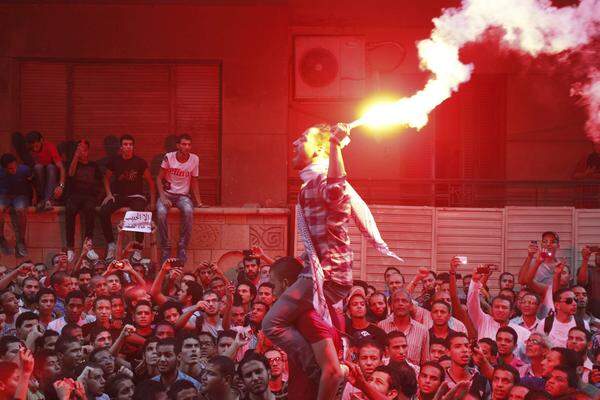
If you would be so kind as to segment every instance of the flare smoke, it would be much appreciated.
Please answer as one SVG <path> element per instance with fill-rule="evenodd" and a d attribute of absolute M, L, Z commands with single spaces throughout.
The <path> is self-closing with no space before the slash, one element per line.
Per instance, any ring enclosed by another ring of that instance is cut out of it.
<path fill-rule="evenodd" d="M 411 97 L 402 99 L 393 104 L 372 109 L 350 126 L 355 126 L 365 123 L 377 123 L 383 119 L 387 122 L 402 123 L 419 129 L 427 123 L 429 113 L 438 105 L 451 96 L 452 92 L 458 90 L 459 85 L 469 80 L 474 67 L 470 64 L 465 66 L 459 59 L 459 50 L 466 44 L 480 40 L 489 28 L 496 27 L 502 29 L 501 40 L 504 45 L 535 57 L 542 54 L 561 55 L 580 50 L 600 34 L 600 0 L 582 0 L 575 6 L 556 8 L 547 0 L 463 0 L 460 8 L 446 9 L 441 16 L 433 20 L 435 27 L 429 39 L 420 41 L 417 45 L 422 68 L 432 72 L 432 76 L 423 89 Z M 580 84 L 573 93 L 579 96 L 590 114 L 586 127 L 587 134 L 594 142 L 600 142 L 600 70 L 593 66 L 582 66 L 588 70 L 588 80 Z M 597 65 L 599 57 L 591 57 Z"/>

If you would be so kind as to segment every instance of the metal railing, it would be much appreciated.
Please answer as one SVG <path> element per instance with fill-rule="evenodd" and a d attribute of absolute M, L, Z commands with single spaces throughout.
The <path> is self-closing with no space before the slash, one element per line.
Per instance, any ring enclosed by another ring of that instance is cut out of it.
<path fill-rule="evenodd" d="M 600 208 L 600 180 L 567 180 L 563 181 L 497 180 L 471 179 L 436 179 L 368 180 L 352 180 L 352 184 L 365 200 L 371 204 L 405 205 L 447 207 L 494 207 L 517 206 L 567 206 L 579 208 Z M 288 199 L 290 203 L 296 203 L 301 181 L 297 178 L 290 178 L 288 182 Z"/>

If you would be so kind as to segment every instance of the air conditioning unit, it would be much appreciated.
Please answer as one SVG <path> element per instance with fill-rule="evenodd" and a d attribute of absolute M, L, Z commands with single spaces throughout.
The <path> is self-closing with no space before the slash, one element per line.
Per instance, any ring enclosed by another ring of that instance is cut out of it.
<path fill-rule="evenodd" d="M 363 98 L 365 90 L 365 38 L 358 36 L 308 36 L 300 35 L 295 37 L 294 44 L 294 98 L 300 100 L 338 100 Z"/>

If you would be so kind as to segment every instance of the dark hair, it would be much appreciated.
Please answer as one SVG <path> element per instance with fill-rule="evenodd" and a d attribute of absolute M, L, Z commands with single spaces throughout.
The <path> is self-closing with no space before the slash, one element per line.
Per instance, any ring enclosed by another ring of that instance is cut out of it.
<path fill-rule="evenodd" d="M 187 287 L 186 291 L 186 295 L 190 295 L 192 304 L 195 304 L 202 299 L 203 295 L 203 291 L 202 286 L 195 281 L 188 281 L 186 282 L 185 282 Z"/>
<path fill-rule="evenodd" d="M 542 390 L 531 390 L 525 395 L 524 400 L 552 400 L 553 398 L 550 394 Z"/>
<path fill-rule="evenodd" d="M 500 274 L 498 279 L 499 281 L 500 282 L 504 276 L 512 276 L 514 279 L 514 274 L 513 274 L 510 272 L 505 271 Z"/>
<path fill-rule="evenodd" d="M 98 296 L 94 301 L 93 305 L 93 309 L 95 309 L 96 308 L 99 301 L 108 301 L 110 305 L 111 301 L 110 297 L 106 296 Z"/>
<path fill-rule="evenodd" d="M 512 336 L 515 347 L 518 342 L 518 335 L 514 328 L 513 328 L 509 326 L 503 326 L 499 328 L 496 334 L 496 338 L 497 338 L 499 333 L 504 332 L 508 333 Z"/>
<path fill-rule="evenodd" d="M 118 373 L 111 377 L 106 383 L 106 392 L 109 396 L 112 399 L 116 398 L 120 387 L 122 382 L 127 380 L 134 381 L 129 376 L 122 373 Z"/>
<path fill-rule="evenodd" d="M 235 373 L 235 364 L 230 358 L 225 356 L 218 355 L 210 358 L 208 362 L 216 366 L 220 370 L 221 375 L 226 376 L 232 377 Z"/>
<path fill-rule="evenodd" d="M 267 287 L 271 289 L 272 292 L 275 288 L 275 285 L 273 283 L 269 282 L 262 282 L 258 287 L 259 290 L 262 287 Z"/>
<path fill-rule="evenodd" d="M 74 343 L 79 344 L 80 344 L 79 340 L 75 338 L 68 335 L 63 335 L 61 334 L 58 339 L 55 345 L 55 349 L 57 353 L 61 353 L 64 354 L 67 349 L 68 346 Z"/>
<path fill-rule="evenodd" d="M 148 379 L 136 385 L 133 397 L 133 400 L 156 400 L 159 393 L 166 392 L 166 391 L 162 383 Z"/>
<path fill-rule="evenodd" d="M 21 343 L 20 339 L 13 335 L 6 335 L 8 336 L 4 336 L 0 337 L 0 357 L 1 357 L 5 356 L 8 350 L 8 348 L 9 344 L 14 343 Z"/>
<path fill-rule="evenodd" d="M 123 145 L 123 141 L 127 140 L 132 141 L 135 145 L 135 140 L 132 135 L 128 134 L 125 134 L 121 136 L 119 140 L 119 144 L 122 146 Z"/>
<path fill-rule="evenodd" d="M 90 336 L 90 342 L 92 343 L 96 340 L 97 336 L 104 332 L 109 332 L 110 334 L 110 330 L 111 329 L 107 328 L 102 327 L 104 326 L 98 325 L 91 330 L 89 334 Z M 112 339 L 112 334 L 111 337 Z"/>
<path fill-rule="evenodd" d="M 496 366 L 494 370 L 494 374 L 498 371 L 506 371 L 512 374 L 513 376 L 513 385 L 519 384 L 520 380 L 520 376 L 519 372 L 515 368 L 510 365 L 506 364 L 501 364 L 497 366 Z"/>
<path fill-rule="evenodd" d="M 184 390 L 192 389 L 196 390 L 195 386 L 191 382 L 187 380 L 179 379 L 172 384 L 167 392 L 169 399 L 176 399 L 178 393 Z"/>
<path fill-rule="evenodd" d="M 30 144 L 41 141 L 43 137 L 41 133 L 37 131 L 31 131 L 27 133 L 25 137 L 25 141 L 29 144 Z"/>
<path fill-rule="evenodd" d="M 196 337 L 205 336 L 210 337 L 211 340 L 214 346 L 217 342 L 216 339 L 210 332 L 206 331 L 201 331 L 197 333 Z"/>
<path fill-rule="evenodd" d="M 42 374 L 42 372 L 44 365 L 50 357 L 54 357 L 58 358 L 58 354 L 54 351 L 44 350 L 43 349 L 36 352 L 34 356 L 34 370 L 33 375 L 39 379 Z"/>
<path fill-rule="evenodd" d="M 567 376 L 568 386 L 571 388 L 576 388 L 578 387 L 579 379 L 576 370 L 576 369 L 566 367 L 568 366 L 559 365 L 555 367 L 554 367 L 553 371 L 560 371 L 566 374 Z"/>
<path fill-rule="evenodd" d="M 237 334 L 236 332 L 230 329 L 226 330 L 218 331 L 217 338 L 217 345 L 221 339 L 225 337 L 235 339 L 235 338 Z"/>
<path fill-rule="evenodd" d="M 573 350 L 562 347 L 554 347 L 549 350 L 554 351 L 560 354 L 561 359 L 559 364 L 565 366 L 569 368 L 574 369 L 579 366 L 582 365 L 583 361 L 579 355 Z"/>
<path fill-rule="evenodd" d="M 4 168 L 8 167 L 9 164 L 17 161 L 15 156 L 13 154 L 9 153 L 4 153 L 0 158 L 0 165 Z"/>
<path fill-rule="evenodd" d="M 159 307 L 158 314 L 160 318 L 160 319 L 164 319 L 164 313 L 168 310 L 172 308 L 174 308 L 178 311 L 180 315 L 183 313 L 183 309 L 182 305 L 178 301 L 168 300 Z"/>
<path fill-rule="evenodd" d="M 450 276 L 448 272 L 442 272 L 438 274 L 437 273 L 436 280 L 442 281 L 442 283 L 449 283 L 450 281 Z"/>
<path fill-rule="evenodd" d="M 584 328 L 577 326 L 573 326 L 575 327 L 570 328 L 568 332 L 569 333 L 571 333 L 573 331 L 578 331 L 584 333 L 584 334 L 586 338 L 586 342 L 589 343 L 592 339 L 592 335 L 589 331 Z"/>
<path fill-rule="evenodd" d="M 497 356 L 498 352 L 498 347 L 496 341 L 486 337 L 486 338 L 479 339 L 478 343 L 484 343 L 490 346 L 492 356 Z"/>
<path fill-rule="evenodd" d="M 391 330 L 387 335 L 388 342 L 396 338 L 401 337 L 406 339 L 406 335 L 402 332 L 397 330 Z"/>
<path fill-rule="evenodd" d="M 184 342 L 189 339 L 193 339 L 197 341 L 199 341 L 198 336 L 194 334 L 185 332 L 182 332 L 176 336 L 176 345 L 175 350 L 178 355 L 181 352 Z"/>
<path fill-rule="evenodd" d="M 176 349 L 177 345 L 177 340 L 174 338 L 162 338 L 164 339 L 159 339 L 157 343 L 157 348 L 160 346 L 174 346 L 174 349 Z"/>
<path fill-rule="evenodd" d="M 178 136 L 177 135 L 176 143 L 180 143 L 182 141 L 180 140 L 185 140 L 192 141 L 192 137 L 188 134 L 185 134 L 185 133 Z"/>
<path fill-rule="evenodd" d="M 394 267 L 388 267 L 384 272 L 384 277 L 388 272 L 388 271 L 392 270 L 396 272 L 396 274 L 400 275 L 402 279 L 403 285 L 405 282 L 405 278 L 404 276 L 398 268 Z"/>
<path fill-rule="evenodd" d="M 378 341 L 368 337 L 358 341 L 356 344 L 357 352 L 360 352 L 361 349 L 367 347 L 373 347 L 379 350 L 380 354 L 380 359 L 384 354 L 385 350 L 382 344 L 378 342 Z"/>
<path fill-rule="evenodd" d="M 289 256 L 277 259 L 271 266 L 270 273 L 272 277 L 275 277 L 281 281 L 286 280 L 289 286 L 295 281 L 303 268 L 303 265 L 294 257 Z"/>
<path fill-rule="evenodd" d="M 104 351 L 110 353 L 111 353 L 110 348 L 97 348 L 92 351 L 89 356 L 88 359 L 93 362 L 97 362 L 96 357 L 97 354 Z"/>
<path fill-rule="evenodd" d="M 541 237 L 543 240 L 544 236 L 551 235 L 554 237 L 557 243 L 560 243 L 560 239 L 558 233 L 557 233 L 553 231 L 546 231 L 542 233 Z"/>
<path fill-rule="evenodd" d="M 262 355 L 253 351 L 247 351 L 241 361 L 239 362 L 237 370 L 239 377 L 243 378 L 242 370 L 245 364 L 253 361 L 257 361 L 263 364 L 266 370 L 270 372 L 270 366 L 268 360 Z"/>
<path fill-rule="evenodd" d="M 416 374 L 413 368 L 406 363 L 394 363 L 394 366 L 388 365 L 379 366 L 374 370 L 389 374 L 390 380 L 390 389 L 394 389 L 405 396 L 409 398 L 413 397 L 416 393 L 418 388 Z"/>
<path fill-rule="evenodd" d="M 83 328 L 76 323 L 68 323 L 62 328 L 61 332 L 61 336 L 66 336 L 73 337 L 74 339 L 74 335 L 72 335 L 73 330 L 79 329 L 83 330 L 81 329 Z"/>
<path fill-rule="evenodd" d="M 63 271 L 57 271 L 50 276 L 50 285 L 53 286 L 62 284 L 62 282 L 66 279 L 70 278 L 69 274 Z M 56 257 L 56 255 L 52 258 Z"/>
<path fill-rule="evenodd" d="M 152 311 L 152 303 L 146 300 L 141 300 L 137 302 L 133 310 L 134 312 L 141 306 L 146 306 L 150 308 Z"/>
<path fill-rule="evenodd" d="M 143 346 L 142 352 L 145 353 L 146 350 L 149 345 L 153 343 L 157 343 L 161 340 L 159 338 L 155 336 L 152 336 L 147 339 L 146 340 Z"/>
<path fill-rule="evenodd" d="M 77 299 L 81 299 L 84 303 L 85 301 L 85 296 L 82 291 L 78 290 L 74 290 L 76 291 L 69 292 L 66 297 L 64 302 L 65 306 L 73 299 L 75 298 Z"/>
<path fill-rule="evenodd" d="M 256 286 L 255 288 L 254 284 L 249 281 L 244 279 L 239 281 L 235 289 L 235 291 L 236 295 L 239 287 L 239 286 L 244 285 L 248 286 L 251 293 L 251 300 L 252 300 L 256 297 L 257 291 Z"/>
<path fill-rule="evenodd" d="M 445 379 L 445 371 L 443 367 L 437 362 L 431 361 L 427 361 L 420 365 L 420 371 L 422 371 L 425 367 L 429 366 L 437 369 L 440 373 L 440 379 L 442 383 Z"/>
<path fill-rule="evenodd" d="M 572 292 L 572 289 L 567 287 L 564 287 L 559 289 L 553 293 L 553 302 L 560 302 L 560 299 L 563 293 Z"/>
<path fill-rule="evenodd" d="M 430 311 L 431 310 L 432 310 L 434 305 L 439 304 L 440 304 L 446 307 L 451 315 L 452 311 L 452 306 L 445 301 L 441 300 L 436 300 L 431 303 Z"/>
<path fill-rule="evenodd" d="M 445 339 L 440 338 L 433 336 L 430 339 L 429 345 L 430 347 L 435 344 L 441 345 L 445 347 L 447 350 L 447 343 Z"/>
<path fill-rule="evenodd" d="M 15 322 L 15 328 L 20 329 L 22 325 L 25 321 L 32 320 L 39 320 L 39 316 L 35 313 L 30 311 L 25 311 L 18 316 Z"/>
<path fill-rule="evenodd" d="M 453 340 L 456 338 L 466 338 L 468 341 L 468 337 L 466 333 L 462 332 L 449 332 L 448 336 L 446 338 L 447 348 L 450 349 L 452 340 Z"/>
<path fill-rule="evenodd" d="M 93 270 L 87 267 L 83 267 L 74 273 L 73 276 L 78 278 L 78 280 L 80 276 L 84 274 L 88 274 L 93 275 Z"/>
<path fill-rule="evenodd" d="M 492 300 L 490 304 L 493 305 L 493 303 L 499 300 L 501 300 L 509 302 L 509 308 L 512 308 L 513 306 L 513 300 L 501 294 L 498 295 L 492 298 Z"/>

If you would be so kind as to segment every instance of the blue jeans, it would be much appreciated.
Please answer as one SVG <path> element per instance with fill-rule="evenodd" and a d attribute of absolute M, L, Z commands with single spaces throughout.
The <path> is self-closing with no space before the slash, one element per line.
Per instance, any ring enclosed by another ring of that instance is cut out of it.
<path fill-rule="evenodd" d="M 305 371 L 312 375 L 311 370 L 318 367 L 311 345 L 307 341 L 294 326 L 295 321 L 304 313 L 313 308 L 313 282 L 311 278 L 300 276 L 281 296 L 272 306 L 264 318 L 262 325 L 265 335 L 277 346 L 283 349 L 291 359 Z M 346 297 L 352 287 L 335 284 L 331 282 L 324 282 L 324 293 L 328 304 L 333 305 Z"/>
<path fill-rule="evenodd" d="M 186 261 L 186 256 L 185 251 L 189 243 L 191 237 L 193 221 L 193 203 L 190 197 L 186 195 L 180 195 L 165 193 L 165 195 L 172 205 L 180 210 L 181 219 L 180 226 L 180 234 L 178 246 L 178 257 Z M 159 243 L 163 258 L 169 255 L 171 248 L 168 236 L 167 215 L 169 211 L 159 198 L 156 205 L 157 223 L 157 227 L 159 239 Z"/>
<path fill-rule="evenodd" d="M 29 205 L 30 200 L 28 196 L 22 195 L 18 195 L 14 196 L 10 195 L 0 195 L 0 237 L 3 237 L 4 227 L 4 222 L 5 214 L 7 214 L 12 207 L 15 212 L 10 214 L 11 221 L 17 241 L 24 243 L 24 239 L 25 235 L 27 218 L 27 208 Z"/>
<path fill-rule="evenodd" d="M 34 164 L 34 170 L 35 176 L 36 188 L 38 195 L 39 200 L 44 201 L 50 200 L 52 197 L 55 189 L 57 185 L 57 180 L 58 168 L 53 164 L 46 165 L 38 164 Z"/>

